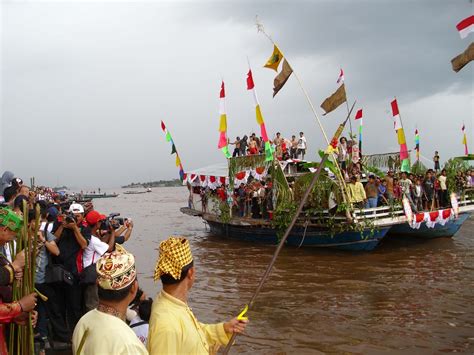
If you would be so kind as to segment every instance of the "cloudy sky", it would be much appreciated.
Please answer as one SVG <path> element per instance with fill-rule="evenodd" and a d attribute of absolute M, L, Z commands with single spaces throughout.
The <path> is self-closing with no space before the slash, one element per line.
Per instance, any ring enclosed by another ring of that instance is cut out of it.
<path fill-rule="evenodd" d="M 459 21 L 473 13 L 473 4 L 468 0 L 395 1 L 391 0 L 341 1 L 189 1 L 185 2 L 129 1 L 1 1 L 1 170 L 9 169 L 25 179 L 35 175 L 37 183 L 50 185 L 63 184 L 74 186 L 116 186 L 130 182 L 176 178 L 177 170 L 160 127 L 160 120 L 164 120 L 172 134 L 186 170 L 225 161 L 218 148 L 218 97 L 221 78 L 226 84 L 229 137 L 258 132 L 251 98 L 246 90 L 245 81 L 249 59 L 269 134 L 281 131 L 285 137 L 303 130 L 309 142 L 309 158 L 316 158 L 316 151 L 325 146 L 322 134 L 294 76 L 273 100 L 272 95 L 274 72 L 262 67 L 273 50 L 270 41 L 256 31 L 255 18 L 257 14 L 302 81 L 319 113 L 321 101 L 337 88 L 336 82 L 340 67 L 344 68 L 348 98 L 364 109 L 364 153 L 395 152 L 398 148 L 391 118 L 390 101 L 397 96 L 409 146 L 413 146 L 415 126 L 419 128 L 422 154 L 429 159 L 439 149 L 442 160 L 463 153 L 461 125 L 466 124 L 470 149 L 474 151 L 473 92 L 473 63 L 458 73 L 452 72 L 450 60 L 466 48 L 474 36 L 461 40 L 455 27 Z M 330 136 L 347 113 L 344 105 L 321 120 Z"/>

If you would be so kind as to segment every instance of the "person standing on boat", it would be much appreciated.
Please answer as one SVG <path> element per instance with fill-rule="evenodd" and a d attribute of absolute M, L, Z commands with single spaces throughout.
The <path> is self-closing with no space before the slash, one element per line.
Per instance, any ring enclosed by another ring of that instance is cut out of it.
<path fill-rule="evenodd" d="M 365 187 L 366 198 L 367 202 L 365 206 L 365 208 L 373 208 L 377 207 L 378 195 L 378 190 L 377 186 L 375 182 L 375 177 L 374 175 L 370 175 L 367 183 Z"/>
<path fill-rule="evenodd" d="M 244 135 L 240 142 L 240 148 L 241 156 L 246 156 L 247 154 L 248 139 L 247 135 Z"/>
<path fill-rule="evenodd" d="M 96 266 L 99 303 L 98 307 L 84 314 L 75 327 L 72 341 L 73 351 L 76 355 L 80 344 L 83 340 L 83 345 L 81 355 L 108 354 L 139 355 L 148 355 L 146 348 L 133 331 L 125 322 L 128 305 L 133 301 L 138 290 L 137 276 L 134 256 L 126 251 L 122 246 L 116 245 L 115 251 L 106 254 L 98 259 Z"/>
<path fill-rule="evenodd" d="M 393 170 L 389 170 L 386 177 L 385 178 L 386 183 L 387 191 L 386 190 L 387 197 L 390 203 L 391 203 L 394 197 L 394 175 Z"/>
<path fill-rule="evenodd" d="M 341 137 L 339 141 L 338 150 L 338 161 L 339 165 L 344 172 L 348 171 L 347 170 L 348 149 L 347 144 L 347 140 L 345 137 Z"/>
<path fill-rule="evenodd" d="M 273 143 L 275 146 L 276 155 L 277 159 L 281 160 L 282 156 L 282 148 L 281 146 L 282 142 L 281 133 L 277 131 L 276 136 L 273 141 Z"/>
<path fill-rule="evenodd" d="M 237 191 L 238 198 L 239 216 L 244 218 L 245 212 L 246 194 L 245 187 L 244 183 L 241 183 Z"/>
<path fill-rule="evenodd" d="M 367 199 L 366 194 L 364 187 L 360 181 L 358 181 L 357 176 L 353 175 L 350 179 L 350 184 L 347 185 L 349 192 L 350 203 L 352 203 L 356 208 L 360 208 L 360 209 L 364 208 L 365 204 L 367 203 Z"/>
<path fill-rule="evenodd" d="M 298 142 L 297 149 L 298 147 L 297 154 L 299 159 L 304 160 L 305 152 L 306 154 L 307 145 L 307 141 L 305 137 L 303 132 L 299 132 L 300 136 Z"/>
<path fill-rule="evenodd" d="M 425 210 L 429 211 L 433 210 L 434 206 L 434 192 L 435 194 L 434 185 L 434 178 L 432 175 L 432 170 L 430 169 L 425 173 L 425 178 L 422 185 L 423 185 L 423 195 Z"/>
<path fill-rule="evenodd" d="M 440 189 L 439 192 L 439 203 L 440 207 L 447 207 L 448 203 L 448 195 L 446 170 L 444 169 L 443 169 L 440 176 L 438 177 Z"/>
<path fill-rule="evenodd" d="M 297 140 L 295 135 L 292 135 L 292 137 L 290 143 L 290 158 L 293 159 L 297 159 L 297 152 L 298 140 Z"/>
<path fill-rule="evenodd" d="M 437 150 L 436 152 L 435 150 L 435 154 L 433 158 L 434 165 L 434 169 L 437 174 L 440 170 L 440 165 L 439 160 L 440 162 L 440 157 Z"/>
<path fill-rule="evenodd" d="M 408 180 L 407 174 L 406 172 L 402 172 L 400 181 L 400 185 L 402 193 L 402 198 L 405 197 L 407 198 L 412 208 L 416 213 L 417 209 L 413 201 L 411 193 L 412 191 L 412 187 L 413 183 L 409 178 Z"/>
<path fill-rule="evenodd" d="M 228 343 L 233 333 L 242 333 L 245 329 L 248 321 L 234 318 L 227 322 L 214 324 L 205 324 L 198 321 L 188 304 L 188 297 L 196 277 L 194 262 L 188 240 L 182 237 L 171 237 L 161 242 L 159 248 L 159 258 L 155 267 L 154 280 L 162 279 L 163 289 L 154 300 L 150 320 L 147 347 L 151 355 L 166 354 L 206 354 L 215 353 L 219 347 Z"/>
<path fill-rule="evenodd" d="M 240 156 L 241 156 L 240 143 L 240 137 L 237 136 L 235 141 L 228 144 L 235 145 L 235 147 L 232 155 L 233 157 Z"/>

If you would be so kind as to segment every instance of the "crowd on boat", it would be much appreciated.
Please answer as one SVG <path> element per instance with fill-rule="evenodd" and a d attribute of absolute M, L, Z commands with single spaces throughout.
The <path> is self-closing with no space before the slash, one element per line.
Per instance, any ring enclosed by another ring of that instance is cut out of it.
<path fill-rule="evenodd" d="M 95 210 L 91 201 L 83 204 L 65 201 L 50 188 L 28 186 L 10 172 L 3 174 L 0 192 L 0 312 L 0 355 L 13 353 L 16 349 L 8 349 L 7 335 L 10 324 L 27 324 L 30 316 L 40 354 L 45 354 L 48 349 L 72 349 L 75 354 L 81 346 L 81 354 L 126 354 L 205 353 L 227 343 L 234 332 L 242 332 L 246 325 L 246 320 L 234 318 L 227 322 L 212 324 L 198 323 L 187 304 L 187 297 L 194 280 L 194 262 L 188 241 L 181 237 L 172 237 L 160 243 L 160 252 L 155 271 L 155 280 L 161 280 L 163 288 L 154 301 L 139 288 L 134 256 L 124 248 L 132 235 L 134 225 L 132 219 L 118 218 L 115 213 L 107 216 Z M 34 292 L 17 299 L 13 299 L 13 284 L 21 281 L 28 265 L 24 251 L 17 250 L 25 219 L 27 222 L 27 239 L 36 244 L 35 251 L 36 260 L 30 261 L 35 268 Z"/>
<path fill-rule="evenodd" d="M 291 139 L 285 138 L 282 136 L 280 132 L 277 132 L 275 138 L 270 141 L 276 152 L 276 156 L 278 160 L 297 159 L 304 160 L 307 148 L 307 141 L 304 132 L 299 132 L 299 136 L 292 135 Z M 241 139 L 238 135 L 234 141 L 229 141 L 228 144 L 234 146 L 232 156 L 234 157 L 250 155 L 263 154 L 265 151 L 265 143 L 262 137 L 258 137 L 253 132 L 250 136 L 244 135 Z"/>

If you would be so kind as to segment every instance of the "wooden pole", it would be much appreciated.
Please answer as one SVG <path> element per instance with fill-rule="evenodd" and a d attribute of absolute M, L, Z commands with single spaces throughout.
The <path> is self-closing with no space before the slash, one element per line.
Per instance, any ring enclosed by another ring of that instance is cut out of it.
<path fill-rule="evenodd" d="M 331 154 L 330 151 L 331 146 L 328 144 L 328 148 L 321 160 L 321 161 L 303 197 L 300 202 L 296 212 L 293 217 L 290 224 L 286 230 L 284 235 L 280 241 L 270 263 L 264 273 L 256 290 L 252 296 L 248 304 L 248 311 L 252 308 L 254 302 L 270 274 L 280 252 L 303 209 L 306 202 L 320 175 L 326 161 Z M 339 127 L 332 140 L 337 142 L 347 122 L 350 118 L 350 114 L 355 104 L 354 103 L 344 122 Z M 238 333 L 233 333 L 232 336 L 224 350 L 224 354 L 228 354 L 229 351 Z"/>

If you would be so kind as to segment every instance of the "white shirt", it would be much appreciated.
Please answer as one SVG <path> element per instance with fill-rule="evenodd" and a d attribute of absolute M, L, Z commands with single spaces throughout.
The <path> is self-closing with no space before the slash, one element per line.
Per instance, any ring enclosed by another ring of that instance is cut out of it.
<path fill-rule="evenodd" d="M 446 190 L 447 188 L 446 183 L 447 177 L 442 175 L 438 177 L 439 183 L 440 181 L 440 186 L 441 190 Z"/>
<path fill-rule="evenodd" d="M 139 324 L 144 321 L 137 315 L 137 316 L 133 318 L 130 322 L 130 326 L 131 328 L 135 333 L 140 341 L 146 346 L 147 344 L 148 333 L 149 329 L 149 325 L 148 323 Z M 134 325 L 138 324 L 140 325 Z"/>
<path fill-rule="evenodd" d="M 91 238 L 87 246 L 84 250 L 83 255 L 83 267 L 85 268 L 94 263 L 107 251 L 109 246 L 98 238 L 92 235 L 91 234 Z"/>
<path fill-rule="evenodd" d="M 42 232 L 42 230 L 43 232 L 47 222 L 41 222 L 39 230 Z M 51 233 L 52 233 L 52 231 L 54 223 L 50 222 L 48 226 L 48 230 L 47 231 Z"/>
<path fill-rule="evenodd" d="M 299 149 L 306 149 L 306 138 L 303 136 L 302 135 L 299 139 L 297 147 Z"/>

